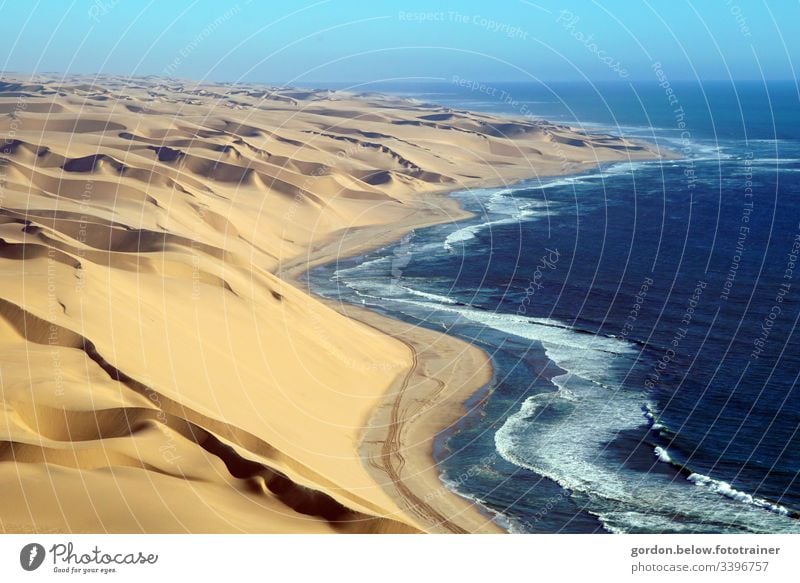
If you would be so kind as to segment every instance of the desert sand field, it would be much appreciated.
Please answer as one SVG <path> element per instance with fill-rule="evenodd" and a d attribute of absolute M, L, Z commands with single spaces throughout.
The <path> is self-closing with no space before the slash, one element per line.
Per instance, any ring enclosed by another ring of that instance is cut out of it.
<path fill-rule="evenodd" d="M 18 77 L 0 84 L 0 305 L 0 492 L 0 532 L 488 532 L 500 530 L 483 513 L 443 488 L 431 457 L 431 437 L 462 415 L 462 401 L 487 381 L 492 369 L 481 351 L 435 332 L 411 329 L 364 311 L 329 304 L 306 294 L 297 278 L 309 266 L 395 239 L 412 228 L 463 216 L 446 192 L 578 171 L 606 161 L 657 157 L 649 147 L 531 119 L 501 118 L 381 95 L 143 79 Z"/>

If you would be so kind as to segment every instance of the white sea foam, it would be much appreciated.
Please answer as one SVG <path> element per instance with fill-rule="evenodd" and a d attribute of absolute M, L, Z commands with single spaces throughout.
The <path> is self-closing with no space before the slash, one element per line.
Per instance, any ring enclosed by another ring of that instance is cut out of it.
<path fill-rule="evenodd" d="M 683 138 L 670 136 L 659 137 L 665 142 L 666 147 L 673 150 L 679 154 L 688 154 L 682 159 L 690 159 L 696 161 L 723 161 L 735 159 L 735 155 L 727 151 L 728 148 L 720 144 L 711 144 L 694 141 L 692 141 L 687 144 Z"/>
<path fill-rule="evenodd" d="M 649 403 L 647 403 L 644 408 L 644 417 L 650 422 L 650 426 L 651 430 L 658 431 L 662 431 L 665 427 L 660 423 L 659 423 L 656 416 L 653 412 L 653 406 Z"/>
<path fill-rule="evenodd" d="M 599 516 L 610 529 L 621 532 L 702 530 L 726 532 L 753 531 L 800 532 L 800 522 L 762 512 L 771 509 L 768 504 L 750 503 L 750 499 L 742 496 L 716 496 L 727 492 L 722 485 L 695 491 L 688 490 L 665 475 L 636 472 L 610 462 L 605 453 L 609 443 L 623 431 L 638 428 L 643 424 L 642 405 L 647 400 L 644 393 L 618 388 L 619 365 L 628 366 L 636 352 L 633 346 L 620 340 L 587 335 L 530 321 L 525 325 L 516 317 L 467 315 L 471 318 L 480 319 L 496 329 L 541 341 L 550 359 L 567 372 L 552 379 L 558 390 L 552 393 L 537 394 L 526 399 L 518 412 L 510 416 L 495 435 L 496 449 L 507 461 L 551 478 L 572 492 L 577 502 Z M 654 453 L 661 462 L 674 463 L 667 449 L 659 446 Z M 748 502 L 749 510 L 735 503 Z"/>
<path fill-rule="evenodd" d="M 659 461 L 666 463 L 673 463 L 673 461 L 669 454 L 668 449 L 658 446 L 654 450 L 655 455 Z"/>
<path fill-rule="evenodd" d="M 488 221 L 485 223 L 475 225 L 471 225 L 455 231 L 448 235 L 443 242 L 443 247 L 448 251 L 452 251 L 455 244 L 464 242 L 475 238 L 475 235 L 480 231 L 486 228 L 493 226 L 515 222 L 513 220 L 505 219 L 501 220 L 493 221 Z"/>
<path fill-rule="evenodd" d="M 397 298 L 393 301 L 417 305 L 422 308 L 433 309 L 453 314 L 458 318 L 487 326 L 499 331 L 526 339 L 540 341 L 551 359 L 559 365 L 564 364 L 572 372 L 589 376 L 598 380 L 607 374 L 608 368 L 616 356 L 623 355 L 633 356 L 637 353 L 632 344 L 599 335 L 579 333 L 559 321 L 543 318 L 531 318 L 519 315 L 494 312 L 467 307 L 454 307 L 430 304 L 410 299 Z"/>
<path fill-rule="evenodd" d="M 752 170 L 757 170 L 761 172 L 775 172 L 790 173 L 800 171 L 796 166 L 800 161 L 798 158 L 783 158 L 779 159 L 775 158 L 762 158 L 751 160 L 749 168 Z M 794 165 L 795 167 L 789 166 Z"/>
<path fill-rule="evenodd" d="M 727 482 L 715 479 L 705 475 L 693 473 L 687 479 L 699 486 L 707 488 L 716 493 L 741 503 L 752 505 L 785 516 L 789 515 L 788 509 L 781 505 L 773 503 L 738 490 L 734 488 Z"/>
<path fill-rule="evenodd" d="M 456 304 L 457 302 L 451 298 L 444 296 L 436 294 L 429 293 L 403 286 L 403 289 L 409 293 L 416 296 L 431 300 L 438 303 L 445 304 Z"/>
<path fill-rule="evenodd" d="M 333 280 L 337 280 L 344 279 L 344 277 L 353 273 L 361 272 L 372 266 L 391 262 L 392 256 L 382 256 L 377 258 L 365 261 L 354 266 L 335 270 L 332 276 L 331 276 Z"/>
<path fill-rule="evenodd" d="M 492 193 L 484 203 L 489 220 L 482 223 L 468 225 L 449 234 L 443 242 L 443 246 L 449 253 L 455 245 L 475 238 L 476 234 L 488 228 L 519 223 L 539 218 L 546 216 L 549 209 L 552 213 L 553 207 L 547 209 L 548 204 L 533 200 L 518 199 L 513 196 L 513 189 Z"/>
<path fill-rule="evenodd" d="M 488 228 L 518 223 L 523 220 L 533 217 L 533 214 L 521 214 L 511 217 L 492 220 L 483 223 L 471 225 L 460 229 L 453 232 L 446 237 L 443 243 L 443 247 L 448 251 L 452 251 L 454 245 L 468 241 L 475 238 L 476 234 Z"/>
<path fill-rule="evenodd" d="M 638 399 L 633 396 L 601 389 L 597 385 L 573 379 L 568 389 L 563 386 L 556 392 L 528 398 L 517 413 L 509 417 L 495 436 L 496 447 L 501 456 L 511 463 L 549 477 L 571 492 L 575 502 L 600 518 L 609 530 L 616 532 L 800 532 L 800 524 L 772 508 L 767 503 L 753 502 L 746 496 L 732 496 L 720 483 L 711 488 L 688 489 L 667 474 L 647 473 L 626 469 L 623 464 L 610 462 L 605 449 L 619 432 L 632 428 L 639 422 Z M 660 462 L 674 463 L 667 450 L 660 447 L 654 451 Z"/>
<path fill-rule="evenodd" d="M 774 164 L 778 165 L 783 164 L 795 164 L 800 162 L 800 158 L 759 158 L 755 159 L 749 160 L 750 163 L 755 164 Z"/>

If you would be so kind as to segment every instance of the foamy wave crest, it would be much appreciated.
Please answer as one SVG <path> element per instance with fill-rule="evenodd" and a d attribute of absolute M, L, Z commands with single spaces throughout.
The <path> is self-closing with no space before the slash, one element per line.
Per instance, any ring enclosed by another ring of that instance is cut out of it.
<path fill-rule="evenodd" d="M 785 507 L 754 496 L 735 489 L 727 482 L 711 478 L 705 475 L 693 473 L 686 479 L 695 484 L 707 488 L 716 493 L 733 500 L 767 510 L 783 516 L 790 516 L 790 511 Z"/>
<path fill-rule="evenodd" d="M 475 236 L 479 231 L 489 227 L 514 222 L 513 220 L 505 219 L 504 220 L 490 221 L 481 224 L 468 226 L 453 232 L 446 237 L 443 243 L 443 247 L 448 251 L 452 251 L 455 244 L 462 243 L 475 238 Z"/>
<path fill-rule="evenodd" d="M 513 196 L 514 190 L 507 190 L 492 194 L 486 204 L 487 216 L 491 219 L 485 222 L 466 226 L 451 233 L 444 239 L 443 246 L 448 252 L 453 250 L 454 245 L 468 241 L 475 238 L 476 234 L 488 228 L 519 223 L 543 217 L 553 208 L 548 209 L 546 204 L 539 201 L 529 200 L 519 200 Z"/>
<path fill-rule="evenodd" d="M 618 356 L 634 356 L 637 352 L 632 344 L 613 338 L 586 333 L 581 333 L 555 320 L 543 318 L 530 318 L 518 315 L 487 311 L 468 307 L 454 307 L 442 305 L 436 305 L 409 299 L 395 299 L 395 301 L 452 314 L 458 318 L 489 327 L 495 330 L 529 340 L 540 341 L 545 349 L 550 359 L 567 372 L 564 376 L 571 374 L 585 377 L 605 386 L 610 367 Z"/>
<path fill-rule="evenodd" d="M 777 165 L 784 164 L 793 164 L 800 163 L 800 158 L 758 158 L 750 160 L 750 164 L 773 164 Z"/>
<path fill-rule="evenodd" d="M 444 296 L 436 294 L 429 293 L 403 286 L 404 290 L 413 295 L 421 297 L 438 303 L 445 304 L 456 304 L 457 302 L 451 298 Z"/>
<path fill-rule="evenodd" d="M 391 257 L 387 256 L 382 256 L 377 258 L 365 261 L 353 266 L 344 268 L 340 268 L 334 271 L 331 277 L 334 280 L 339 280 L 351 274 L 361 272 L 375 265 L 387 264 L 391 261 Z"/>
<path fill-rule="evenodd" d="M 689 473 L 687 480 L 695 484 L 706 488 L 729 499 L 786 516 L 793 515 L 790 510 L 782 506 L 735 489 L 727 482 L 697 473 L 693 473 L 684 465 L 675 461 L 665 447 L 655 446 L 654 453 L 657 459 L 661 462 L 669 464 L 682 471 L 685 475 Z M 656 422 L 656 418 L 649 406 L 645 409 L 645 416 L 651 423 L 651 429 L 663 427 Z"/>
<path fill-rule="evenodd" d="M 659 422 L 655 412 L 654 414 L 654 406 L 650 403 L 648 403 L 643 407 L 644 417 L 649 421 L 651 430 L 659 432 L 665 429 L 665 426 Z"/>
<path fill-rule="evenodd" d="M 659 446 L 657 446 L 654 450 L 655 455 L 659 461 L 666 463 L 672 464 L 673 461 L 667 449 Z"/>

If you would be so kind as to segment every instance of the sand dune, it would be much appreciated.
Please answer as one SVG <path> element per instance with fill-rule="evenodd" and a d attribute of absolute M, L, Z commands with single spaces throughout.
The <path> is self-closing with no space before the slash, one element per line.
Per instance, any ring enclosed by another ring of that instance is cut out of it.
<path fill-rule="evenodd" d="M 648 148 L 609 137 L 584 135 L 546 122 L 503 119 L 383 96 L 228 85 L 201 85 L 161 80 L 21 77 L 0 82 L 0 190 L 0 430 L 0 532 L 388 532 L 493 530 L 469 504 L 443 491 L 430 462 L 430 437 L 459 414 L 461 399 L 486 379 L 488 367 L 480 352 L 429 332 L 423 365 L 413 337 L 366 313 L 351 318 L 300 290 L 292 278 L 312 262 L 385 241 L 417 225 L 441 221 L 461 213 L 443 191 L 576 171 L 602 161 L 655 156 Z M 413 394 L 438 406 L 408 424 L 396 404 Z"/>

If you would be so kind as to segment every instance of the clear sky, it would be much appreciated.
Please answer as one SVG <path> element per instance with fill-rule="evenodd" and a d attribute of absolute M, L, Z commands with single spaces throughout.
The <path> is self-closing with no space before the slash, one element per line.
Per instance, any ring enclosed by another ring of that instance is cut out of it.
<path fill-rule="evenodd" d="M 128 75 L 165 75 L 199 80 L 273 82 L 307 85 L 314 83 L 463 77 L 483 81 L 613 79 L 652 80 L 655 61 L 671 79 L 793 79 L 800 68 L 800 2 L 796 0 L 641 0 L 579 0 L 387 1 L 327 0 L 241 1 L 185 0 L 0 0 L 0 32 L 4 48 L 0 70 L 24 72 L 110 73 Z"/>

